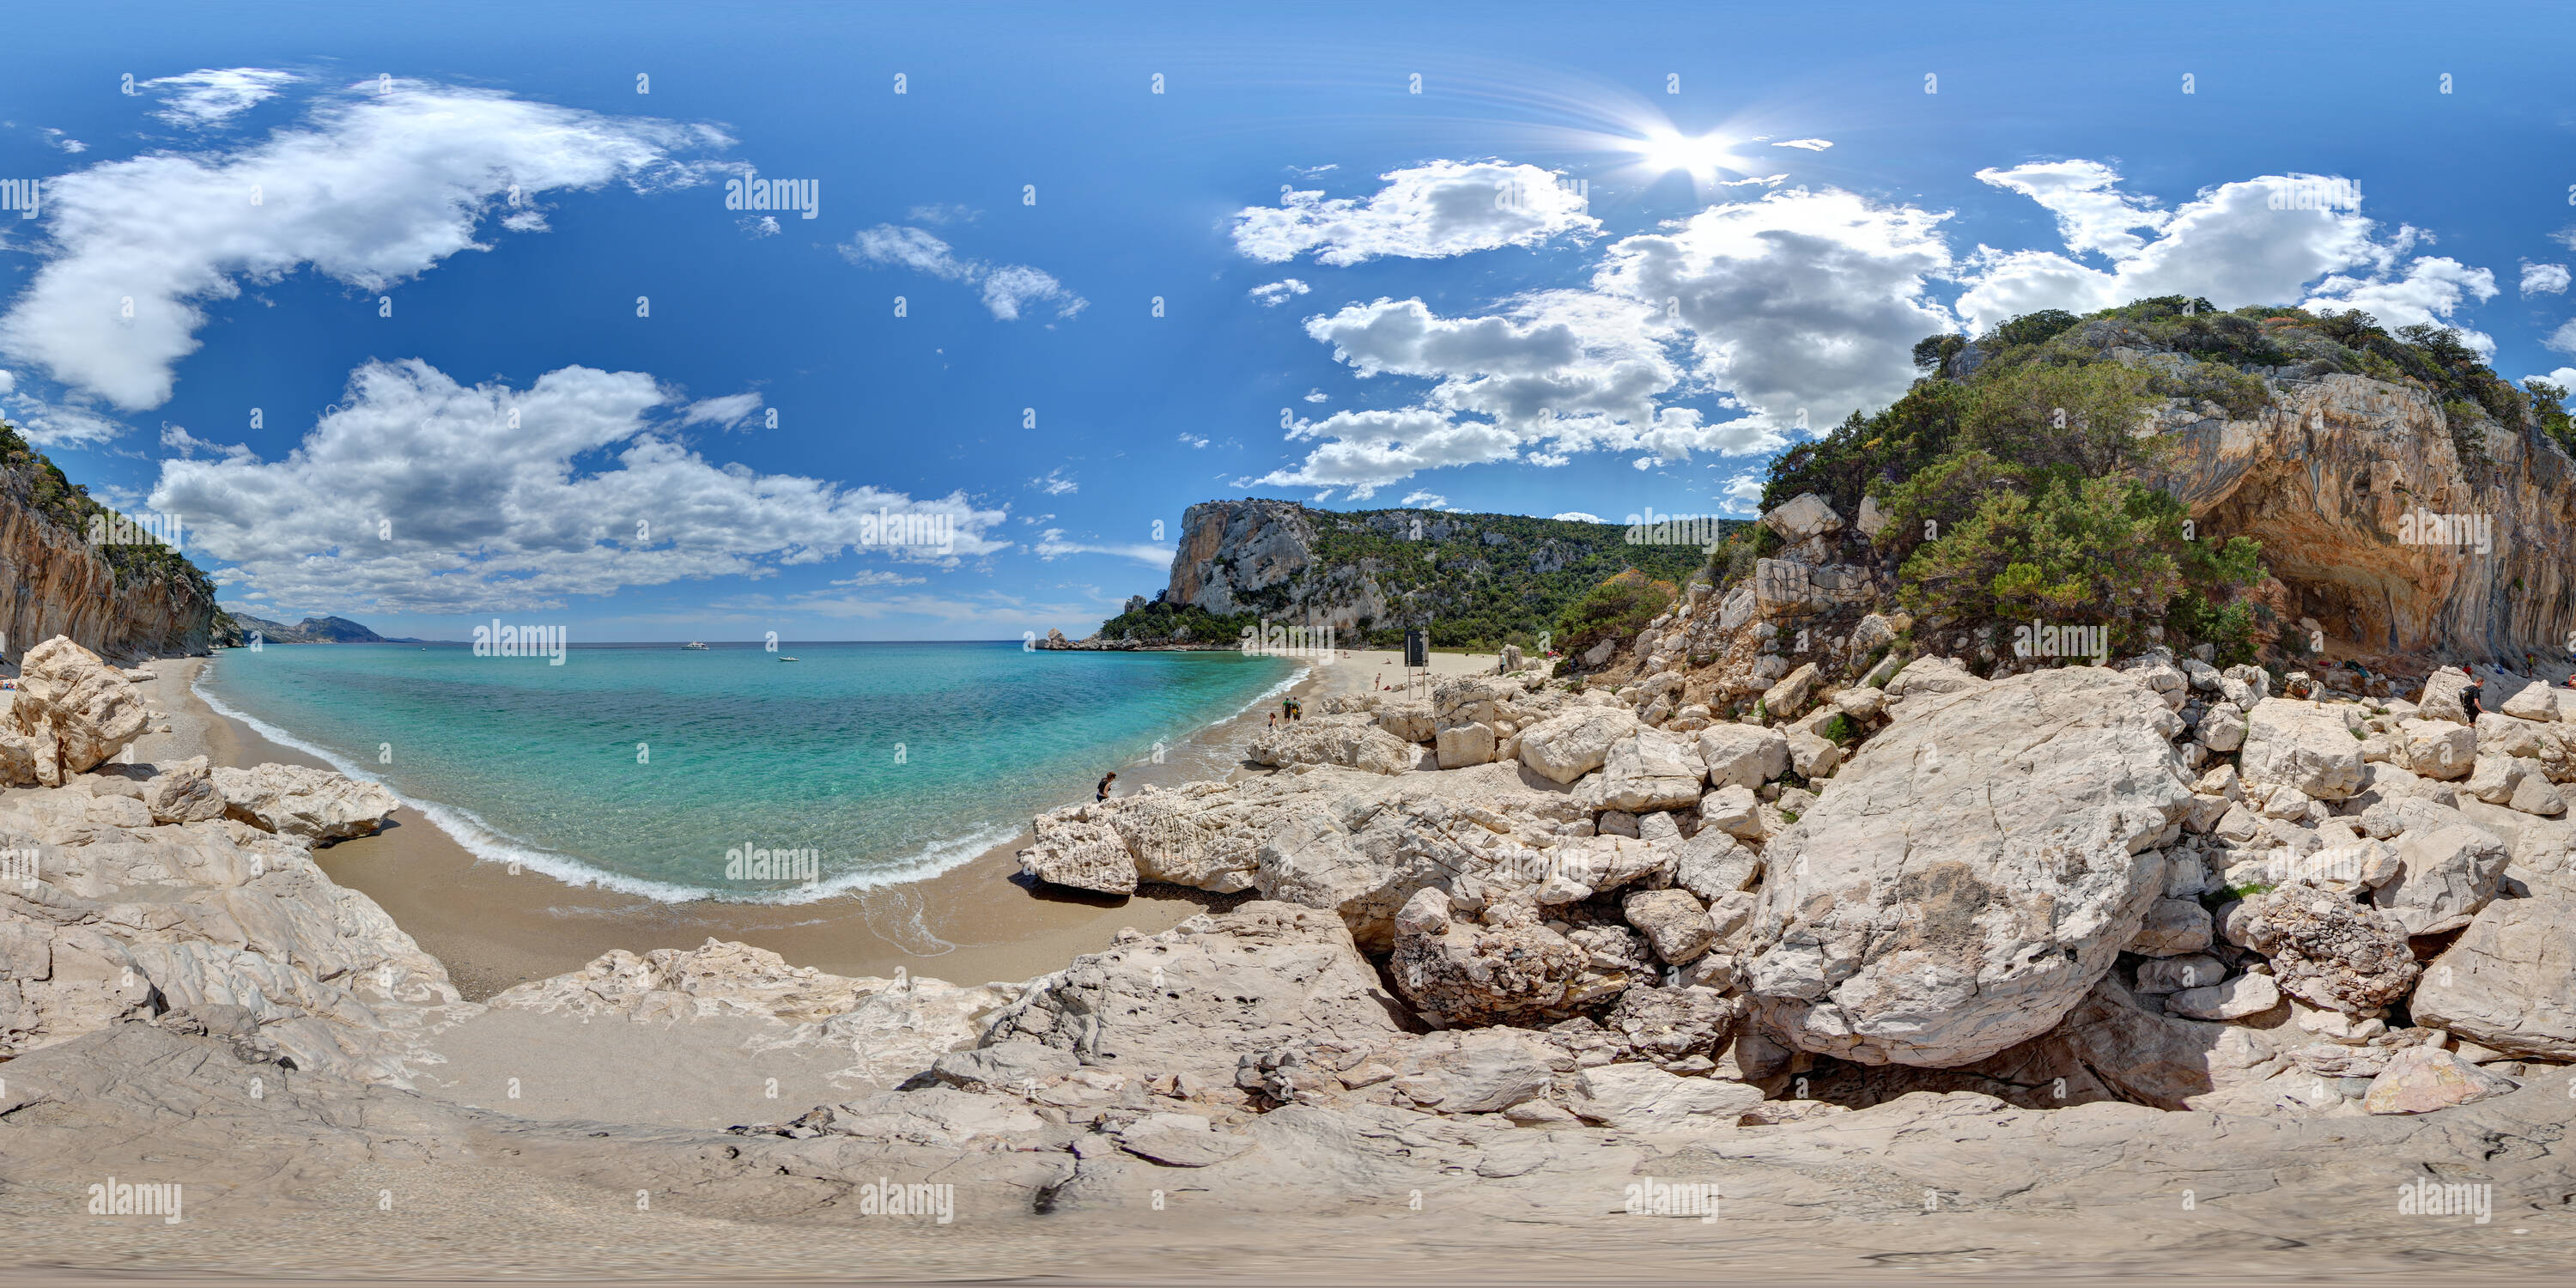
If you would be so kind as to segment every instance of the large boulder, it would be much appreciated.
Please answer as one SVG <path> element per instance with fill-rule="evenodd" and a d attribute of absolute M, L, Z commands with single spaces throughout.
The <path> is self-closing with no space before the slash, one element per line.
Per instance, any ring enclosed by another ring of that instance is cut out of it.
<path fill-rule="evenodd" d="M 155 823 L 164 824 L 205 821 L 223 817 L 228 806 L 214 782 L 206 757 L 198 756 L 167 766 L 144 786 L 144 800 Z"/>
<path fill-rule="evenodd" d="M 1275 767 L 1303 764 L 1327 764 L 1392 775 L 1412 770 L 1419 756 L 1411 744 L 1377 726 L 1370 716 L 1352 714 L 1296 720 L 1260 732 L 1252 741 L 1246 755 L 1257 764 Z"/>
<path fill-rule="evenodd" d="M 218 767 L 211 774 L 224 802 L 226 816 L 272 832 L 326 842 L 373 834 L 399 806 L 399 799 L 379 783 L 356 780 L 334 771 L 267 762 L 249 769 Z"/>
<path fill-rule="evenodd" d="M 2465 725 L 2471 722 L 2461 698 L 2462 691 L 2477 681 L 2455 667 L 2442 667 L 2428 676 L 2424 688 L 2417 701 L 2418 714 L 2423 718 Z"/>
<path fill-rule="evenodd" d="M 1767 1024 L 1797 1047 L 1866 1064 L 1952 1065 L 1976 1061 L 2049 1030 L 2107 972 L 2161 890 L 2164 863 L 2148 850 L 2177 828 L 2191 795 L 2167 738 L 2180 722 L 2159 700 L 2124 675 L 2095 668 L 2068 668 L 1909 699 L 1903 718 L 1865 745 L 1804 815 L 1769 845 L 1748 988 Z"/>
<path fill-rule="evenodd" d="M 1524 905 L 1498 904 L 1487 908 L 1483 920 L 1459 913 L 1446 891 L 1427 886 L 1408 901 L 1397 917 L 1395 946 L 1387 971 L 1400 995 L 1423 1015 L 1447 1027 L 1554 1022 L 1576 1016 L 1621 994 L 1642 972 L 1644 962 L 1605 961 L 1593 949 L 1540 922 Z"/>
<path fill-rule="evenodd" d="M 1376 710 L 1374 718 L 1379 727 L 1407 743 L 1429 742 L 1436 736 L 1437 724 L 1429 702 L 1417 700 L 1385 703 Z"/>
<path fill-rule="evenodd" d="M 2367 1017 L 2406 996 L 2422 970 L 2408 948 L 2404 926 L 2393 916 L 2353 903 L 2347 895 L 2302 882 L 2292 882 L 2247 899 L 2243 908 L 2245 945 L 2270 958 L 2281 991 L 2317 1007 Z"/>
<path fill-rule="evenodd" d="M 1578 1080 L 1581 1097 L 1574 1109 L 1578 1115 L 1620 1131 L 1655 1132 L 1733 1128 L 1744 1113 L 1763 1104 L 1763 1091 L 1748 1084 L 1706 1077 L 1681 1077 L 1648 1063 L 1607 1064 L 1583 1070 Z"/>
<path fill-rule="evenodd" d="M 1767 689 L 1761 699 L 1764 713 L 1774 719 L 1789 719 L 1799 714 L 1818 675 L 1817 664 L 1810 662 L 1800 665 Z"/>
<path fill-rule="evenodd" d="M 2313 799 L 2332 801 L 2345 799 L 2361 787 L 2364 760 L 2361 746 L 2336 712 L 2315 702 L 2269 697 L 2256 704 L 2249 713 L 2238 766 L 2245 781 L 2255 784 L 2291 786 Z"/>
<path fill-rule="evenodd" d="M 1620 707 L 1586 707 L 1567 711 L 1520 731 L 1519 758 L 1526 767 L 1554 782 L 1566 785 L 1603 765 L 1614 745 L 1635 733 L 1640 725 L 1634 713 Z"/>
<path fill-rule="evenodd" d="M 1761 525 L 1772 530 L 1787 544 L 1795 545 L 1812 537 L 1840 530 L 1843 522 L 1829 502 L 1819 494 L 1804 493 L 1763 514 L 1759 521 Z"/>
<path fill-rule="evenodd" d="M 1231 1083 L 1242 1056 L 1302 1041 L 1373 1041 L 1401 1033 L 1400 1010 L 1334 913 L 1271 901 L 1251 901 L 1228 912 L 1197 915 L 1161 934 L 1127 940 L 1036 981 L 1024 996 L 991 1019 L 978 1046 L 1025 1041 L 1069 1051 L 1086 1064 L 1147 1072 L 1188 1072 Z"/>
<path fill-rule="evenodd" d="M 2412 828 L 2398 839 L 2396 847 L 2401 866 L 2396 876 L 2372 892 L 2372 903 L 2399 922 L 2408 936 L 2440 933 L 2463 926 L 2493 899 L 2510 854 L 2504 842 L 2481 828 L 2463 823 L 2433 828 Z"/>
<path fill-rule="evenodd" d="M 2364 1109 L 2370 1114 L 2401 1114 L 2422 1113 L 2464 1104 L 2514 1090 L 2517 1085 L 2508 1078 L 2485 1071 L 2440 1047 L 2418 1046 L 2398 1050 L 2370 1086 L 2364 1098 Z"/>
<path fill-rule="evenodd" d="M 2444 780 L 2456 779 L 2471 773 L 2475 765 L 2477 743 L 2475 731 L 2467 725 L 2437 720 L 2407 719 L 2400 722 L 2397 736 L 2402 740 L 2403 766 L 2419 776 Z"/>
<path fill-rule="evenodd" d="M 1116 806 L 1104 802 L 1072 807 L 1039 816 L 1034 822 L 1035 842 L 1016 854 L 1024 874 L 1052 884 L 1122 895 L 1134 893 L 1140 874 L 1127 844 L 1111 820 Z"/>
<path fill-rule="evenodd" d="M 55 787 L 117 755 L 148 729 L 148 708 L 122 673 L 65 636 L 56 636 L 27 651 L 21 659 L 17 693 L 8 713 L 12 728 L 27 739 L 37 782 Z"/>
<path fill-rule="evenodd" d="M 1785 774 L 1790 767 L 1790 749 L 1786 736 L 1777 731 L 1754 724 L 1713 724 L 1697 732 L 1698 748 L 1712 787 L 1741 786 L 1751 790 Z"/>
<path fill-rule="evenodd" d="M 1687 736 L 1646 728 L 1612 745 L 1599 774 L 1585 781 L 1577 794 L 1588 808 L 1639 812 L 1684 809 L 1697 805 L 1706 784 L 1706 770 L 1696 743 Z"/>
<path fill-rule="evenodd" d="M 2105 977 L 2048 1037 L 2023 1049 L 2042 1067 L 2089 1070 L 2128 1100 L 2170 1110 L 2187 1109 L 2201 1097 L 2262 1081 L 2283 1067 L 2275 1042 L 2263 1031 L 2249 1027 L 2159 1014 L 2139 1001 L 2113 977 Z"/>
<path fill-rule="evenodd" d="M 1926 656 L 1903 663 L 1903 668 L 1886 684 L 1885 690 L 1891 698 L 1903 699 L 1925 694 L 1940 694 L 1964 691 L 1981 687 L 1986 683 L 1971 673 L 1957 659 L 1941 656 Z"/>
<path fill-rule="evenodd" d="M 2576 897 L 2557 885 L 2542 885 L 2528 898 L 2495 900 L 2479 912 L 2462 935 L 2429 965 L 2409 1004 L 2414 1019 L 2509 1054 L 2561 1062 L 2576 1061 L 2576 940 L 2568 932 L 2576 922 Z"/>

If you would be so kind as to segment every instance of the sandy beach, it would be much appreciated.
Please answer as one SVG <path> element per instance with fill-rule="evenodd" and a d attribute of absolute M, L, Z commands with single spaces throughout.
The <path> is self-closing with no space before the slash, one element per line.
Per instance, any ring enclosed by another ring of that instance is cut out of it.
<path fill-rule="evenodd" d="M 1028 979 L 1110 944 L 1123 927 L 1153 934 L 1209 907 L 1224 907 L 1243 898 L 1155 884 L 1126 899 L 1037 886 L 1019 872 L 1015 854 L 1034 838 L 1029 830 L 934 878 L 800 905 L 666 904 L 480 860 L 417 811 L 405 808 L 382 833 L 320 849 L 315 857 L 335 881 L 373 897 L 425 950 L 442 960 L 468 999 L 575 969 L 613 949 L 692 948 L 712 937 L 767 948 L 793 963 L 845 976 L 887 976 L 896 970 L 963 983 Z M 202 754 L 219 766 L 281 762 L 329 768 L 324 761 L 271 740 L 213 710 L 191 688 L 200 672 L 220 659 L 168 659 L 151 665 L 159 677 L 145 686 L 151 706 L 169 713 L 172 733 L 148 735 L 134 747 L 133 760 L 150 764 Z M 1210 725 L 1161 763 L 1117 766 L 1120 794 L 1202 778 L 1271 772 L 1241 759 L 1241 748 L 1264 725 L 1274 704 Z M 1311 705 L 1330 694 L 1404 682 L 1400 654 L 1385 650 L 1346 650 L 1332 661 L 1309 663 L 1291 691 Z M 1494 670 L 1495 654 L 1433 653 L 1433 677 Z"/>

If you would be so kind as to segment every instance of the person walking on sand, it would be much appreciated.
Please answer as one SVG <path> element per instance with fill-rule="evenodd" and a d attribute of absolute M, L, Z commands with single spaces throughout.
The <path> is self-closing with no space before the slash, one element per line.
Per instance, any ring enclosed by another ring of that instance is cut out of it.
<path fill-rule="evenodd" d="M 1117 775 L 1112 770 L 1100 780 L 1097 788 L 1096 801 L 1105 801 L 1111 797 Z"/>

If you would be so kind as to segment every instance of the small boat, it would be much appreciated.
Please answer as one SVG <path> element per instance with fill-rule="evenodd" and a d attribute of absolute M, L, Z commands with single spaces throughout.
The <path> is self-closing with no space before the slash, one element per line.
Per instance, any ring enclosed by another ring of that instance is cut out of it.
<path fill-rule="evenodd" d="M 783 655 L 778 660 L 782 662 L 795 662 L 801 660 L 796 657 Z"/>
<path fill-rule="evenodd" d="M 706 651 L 709 647 L 705 642 L 692 641 L 681 646 L 684 651 Z"/>

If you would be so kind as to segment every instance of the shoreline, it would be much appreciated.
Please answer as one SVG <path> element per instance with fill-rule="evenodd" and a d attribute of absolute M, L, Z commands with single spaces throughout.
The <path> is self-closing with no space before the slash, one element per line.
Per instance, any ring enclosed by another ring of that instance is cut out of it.
<path fill-rule="evenodd" d="M 1250 899 L 1152 883 L 1126 898 L 1038 885 L 1020 873 L 1016 854 L 1035 839 L 1025 819 L 1010 838 L 933 877 L 795 904 L 667 903 L 483 860 L 407 803 L 381 833 L 315 849 L 315 859 L 335 882 L 371 897 L 427 953 L 443 962 L 460 993 L 475 1001 L 519 983 L 573 971 L 613 949 L 695 948 L 709 939 L 736 940 L 776 952 L 790 963 L 845 976 L 889 976 L 897 970 L 963 984 L 1023 980 L 1063 968 L 1074 956 L 1107 948 L 1124 928 L 1154 934 L 1200 912 Z M 133 759 L 157 763 L 203 754 L 215 765 L 248 766 L 269 761 L 333 769 L 317 756 L 278 743 L 210 707 L 192 686 L 211 658 L 158 660 L 145 697 L 169 716 L 170 734 L 148 734 L 134 745 Z M 1271 772 L 1240 760 L 1237 750 L 1264 726 L 1270 703 L 1263 702 L 1198 729 L 1164 764 L 1118 766 L 1122 796 L 1144 786 Z M 1310 663 L 1287 681 L 1286 693 L 1307 701 L 1368 687 L 1375 678 L 1401 671 L 1396 651 L 1352 650 L 1328 663 Z M 1493 655 L 1433 654 L 1434 675 L 1465 674 L 1493 666 Z"/>

